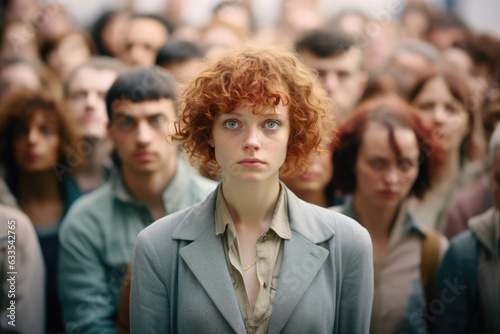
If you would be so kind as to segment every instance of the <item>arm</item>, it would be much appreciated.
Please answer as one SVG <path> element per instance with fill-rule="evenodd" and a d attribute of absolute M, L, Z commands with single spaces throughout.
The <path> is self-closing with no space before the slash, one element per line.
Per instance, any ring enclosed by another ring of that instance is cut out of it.
<path fill-rule="evenodd" d="M 339 318 L 336 333 L 368 333 L 370 324 L 373 299 L 374 289 L 373 256 L 371 239 L 368 233 L 365 229 L 356 230 L 361 232 L 357 240 L 354 244 L 353 249 L 347 260 L 347 264 L 345 268 L 340 298 L 339 309 Z"/>
<path fill-rule="evenodd" d="M 0 206 L 0 216 L 2 220 L 1 243 L 5 243 L 5 248 L 0 248 L 5 250 L 5 254 L 0 254 L 0 265 L 3 261 L 5 266 L 0 268 L 3 272 L 0 275 L 5 288 L 3 298 L 3 307 L 1 311 L 0 332 L 12 330 L 12 333 L 31 333 L 35 334 L 44 332 L 45 310 L 45 271 L 43 259 L 37 236 L 29 218 L 21 212 L 12 208 Z M 15 279 L 15 293 L 10 292 L 10 281 L 6 280 L 12 277 L 8 272 L 16 272 Z M 15 318 L 9 318 L 10 312 L 7 307 L 12 307 L 9 301 L 15 301 Z M 11 269 L 8 261 L 8 255 L 14 254 L 15 263 Z M 15 327 L 8 324 L 12 319 L 15 319 Z M 15 228 L 11 230 L 7 228 L 8 222 Z"/>
<path fill-rule="evenodd" d="M 170 333 L 170 320 L 171 320 L 169 296 L 165 283 L 161 278 L 166 276 L 164 272 L 166 264 L 160 257 L 156 251 L 147 233 L 148 229 L 139 234 L 136 244 L 133 259 L 131 289 L 130 300 L 130 325 L 131 333 Z"/>
<path fill-rule="evenodd" d="M 86 215 L 82 212 L 70 211 L 62 225 L 60 232 L 59 267 L 59 291 L 65 327 L 68 333 L 118 333 L 112 317 L 116 309 L 113 303 L 114 295 L 120 292 L 115 290 L 117 286 L 108 283 L 106 269 L 101 262 L 100 257 L 101 237 L 99 232 L 96 228 L 97 224 L 89 219 L 85 219 Z"/>

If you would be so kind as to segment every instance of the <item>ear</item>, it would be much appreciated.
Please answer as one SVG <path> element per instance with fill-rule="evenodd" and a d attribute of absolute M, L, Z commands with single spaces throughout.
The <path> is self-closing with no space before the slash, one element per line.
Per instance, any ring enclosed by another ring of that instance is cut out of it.
<path fill-rule="evenodd" d="M 112 125 L 109 121 L 106 126 L 106 130 L 108 139 L 111 141 L 113 140 L 112 131 L 113 133 L 114 129 L 112 129 Z"/>
<path fill-rule="evenodd" d="M 210 138 L 208 142 L 210 146 L 214 148 L 215 147 L 213 138 Z"/>

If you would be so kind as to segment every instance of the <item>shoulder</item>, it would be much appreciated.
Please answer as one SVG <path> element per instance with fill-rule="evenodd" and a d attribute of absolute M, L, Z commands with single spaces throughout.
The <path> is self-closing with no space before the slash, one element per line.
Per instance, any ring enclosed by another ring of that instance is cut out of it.
<path fill-rule="evenodd" d="M 289 191 L 288 196 L 291 225 L 292 229 L 296 229 L 313 242 L 320 242 L 322 238 L 326 241 L 329 234 L 331 238 L 330 242 L 334 243 L 340 247 L 349 248 L 358 245 L 364 249 L 371 249 L 371 239 L 367 230 L 353 219 L 341 213 L 305 202 L 294 195 Z"/>
<path fill-rule="evenodd" d="M 85 227 L 81 222 L 85 220 L 98 222 L 102 225 L 103 219 L 98 218 L 110 210 L 114 196 L 112 189 L 109 181 L 92 192 L 83 195 L 72 204 L 64 218 L 61 228 L 60 233 L 64 235 L 68 229 L 69 230 Z M 91 227 L 86 224 L 85 224 L 86 227 Z"/>
<path fill-rule="evenodd" d="M 479 245 L 478 240 L 474 233 L 470 229 L 462 232 L 452 239 L 450 243 L 444 259 L 444 261 L 464 264 L 469 261 L 474 261 L 478 259 L 479 255 Z"/>
<path fill-rule="evenodd" d="M 199 197 L 204 198 L 214 190 L 218 186 L 218 182 L 212 180 L 207 178 L 200 175 L 195 171 L 191 167 L 187 170 L 189 177 L 190 189 L 192 193 Z"/>

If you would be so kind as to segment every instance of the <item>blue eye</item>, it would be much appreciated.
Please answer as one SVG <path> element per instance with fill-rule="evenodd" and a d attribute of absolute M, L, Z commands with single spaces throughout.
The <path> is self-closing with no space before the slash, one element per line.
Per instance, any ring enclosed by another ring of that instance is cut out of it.
<path fill-rule="evenodd" d="M 238 127 L 238 123 L 236 121 L 228 120 L 230 121 L 226 121 L 225 124 L 228 128 L 232 129 L 236 129 Z"/>
<path fill-rule="evenodd" d="M 269 129 L 275 129 L 280 125 L 275 121 L 268 121 L 265 123 L 265 127 Z"/>

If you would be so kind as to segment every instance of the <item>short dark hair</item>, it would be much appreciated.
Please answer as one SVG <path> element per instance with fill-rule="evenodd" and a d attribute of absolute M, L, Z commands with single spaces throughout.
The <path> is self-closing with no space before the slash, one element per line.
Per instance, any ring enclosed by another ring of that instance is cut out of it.
<path fill-rule="evenodd" d="M 203 58 L 205 54 L 202 48 L 198 45 L 192 42 L 184 40 L 169 40 L 166 44 L 159 49 L 156 60 L 156 65 L 161 66 L 167 63 L 174 61 L 181 61 L 193 58 Z"/>
<path fill-rule="evenodd" d="M 70 84 L 73 80 L 76 75 L 81 69 L 86 68 L 92 68 L 98 70 L 110 70 L 116 72 L 119 76 L 125 69 L 124 64 L 119 60 L 115 58 L 106 56 L 96 56 L 91 58 L 87 61 L 74 69 L 69 73 L 64 83 L 63 89 L 64 97 L 68 97 L 68 92 Z"/>
<path fill-rule="evenodd" d="M 308 50 L 317 56 L 323 58 L 342 55 L 354 46 L 355 46 L 355 42 L 354 38 L 339 30 L 329 29 L 316 29 L 307 33 L 295 43 L 296 51 L 300 54 L 303 50 Z"/>
<path fill-rule="evenodd" d="M 125 72 L 119 75 L 106 94 L 106 104 L 109 121 L 111 124 L 112 118 L 113 106 L 116 101 L 125 100 L 137 103 L 153 100 L 158 100 L 162 98 L 176 100 L 176 85 L 174 80 L 167 71 L 156 66 L 154 67 L 136 67 Z"/>

